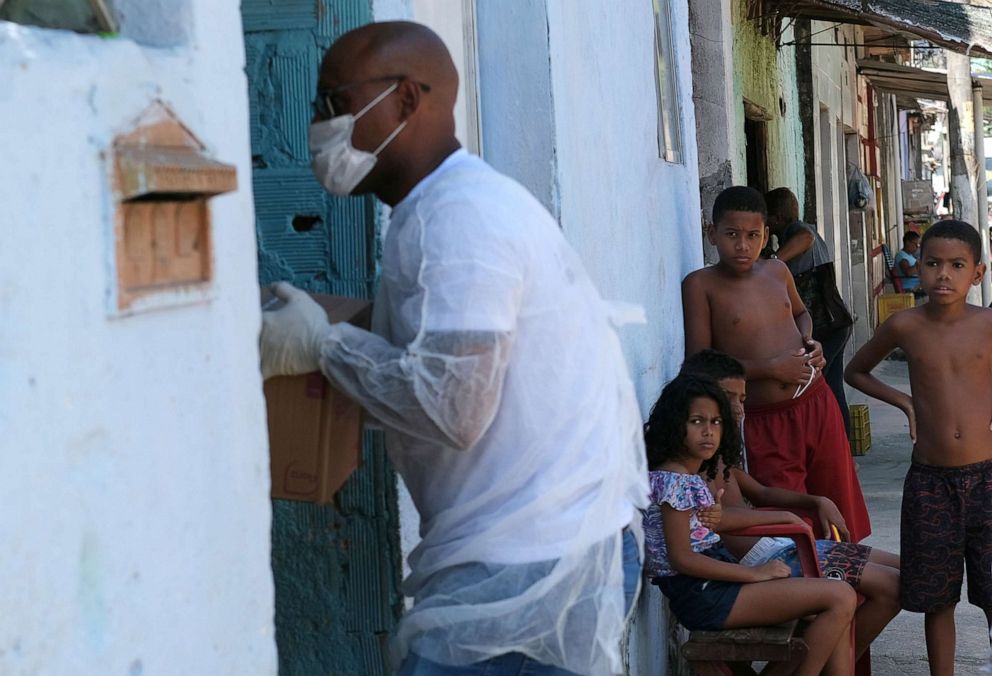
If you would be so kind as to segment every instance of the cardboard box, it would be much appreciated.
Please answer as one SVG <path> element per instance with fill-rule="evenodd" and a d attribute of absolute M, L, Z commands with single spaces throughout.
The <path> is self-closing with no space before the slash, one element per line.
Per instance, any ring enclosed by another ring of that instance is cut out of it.
<path fill-rule="evenodd" d="M 270 378 L 264 382 L 269 435 L 272 498 L 327 504 L 360 464 L 362 445 L 362 411 L 360 406 L 333 387 L 320 372 L 309 374 Z M 345 321 L 366 328 L 370 325 L 371 303 L 356 299 L 316 294 L 312 296 L 326 311 L 331 322 Z M 263 289 L 262 298 L 263 308 L 272 309 L 281 302 Z"/>
<path fill-rule="evenodd" d="M 901 310 L 913 308 L 915 305 L 915 298 L 913 293 L 893 293 L 889 294 L 881 294 L 878 298 L 878 312 L 879 324 L 883 323 L 891 314 Z"/>

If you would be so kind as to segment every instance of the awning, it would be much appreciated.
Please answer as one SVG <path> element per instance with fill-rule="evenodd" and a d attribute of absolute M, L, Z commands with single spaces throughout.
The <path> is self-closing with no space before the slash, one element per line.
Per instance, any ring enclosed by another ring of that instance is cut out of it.
<path fill-rule="evenodd" d="M 929 71 L 914 67 L 867 59 L 860 59 L 857 63 L 859 73 L 867 78 L 875 88 L 893 94 L 928 99 L 945 100 L 949 98 L 946 73 L 938 71 Z M 992 79 L 972 77 L 973 86 L 980 85 L 983 91 L 983 98 L 987 101 L 992 101 Z"/>
<path fill-rule="evenodd" d="M 908 33 L 953 51 L 980 57 L 992 57 L 992 7 L 979 6 L 941 0 L 782 0 L 774 4 L 778 13 L 785 16 L 797 16 L 817 20 L 877 26 Z"/>

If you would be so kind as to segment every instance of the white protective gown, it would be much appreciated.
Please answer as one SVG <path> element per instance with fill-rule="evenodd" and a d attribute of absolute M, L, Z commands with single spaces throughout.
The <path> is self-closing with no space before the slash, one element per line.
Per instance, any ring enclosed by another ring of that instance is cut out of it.
<path fill-rule="evenodd" d="M 416 603 L 401 621 L 392 648 L 395 661 L 409 652 L 456 667 L 515 651 L 578 673 L 599 675 L 620 672 L 619 644 L 623 627 L 621 531 L 647 503 L 648 489 L 639 408 L 608 310 L 550 214 L 523 187 L 461 149 L 449 157 L 394 208 L 384 243 L 381 280 L 371 334 L 347 324 L 336 324 L 321 350 L 322 371 L 385 426 L 388 454 L 407 485 L 421 517 L 421 542 L 410 555 L 411 574 L 402 588 Z"/>

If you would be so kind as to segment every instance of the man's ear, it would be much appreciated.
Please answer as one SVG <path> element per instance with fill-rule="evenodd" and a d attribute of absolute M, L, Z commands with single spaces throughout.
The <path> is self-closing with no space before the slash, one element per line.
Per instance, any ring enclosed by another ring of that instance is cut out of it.
<path fill-rule="evenodd" d="M 398 112 L 400 121 L 406 121 L 418 108 L 421 102 L 422 91 L 419 84 L 410 78 L 405 78 L 400 81 L 396 93 L 396 98 L 399 108 Z"/>
<path fill-rule="evenodd" d="M 704 224 L 704 232 L 710 244 L 715 246 L 716 244 L 715 232 L 716 228 L 715 224 Z"/>

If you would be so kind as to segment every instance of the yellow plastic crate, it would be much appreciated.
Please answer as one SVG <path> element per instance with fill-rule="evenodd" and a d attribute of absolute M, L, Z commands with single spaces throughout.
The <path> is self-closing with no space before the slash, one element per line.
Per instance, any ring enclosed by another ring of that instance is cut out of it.
<path fill-rule="evenodd" d="M 915 305 L 915 296 L 911 293 L 892 293 L 890 294 L 883 294 L 878 297 L 878 314 L 879 324 L 883 323 L 887 318 L 896 312 L 901 310 L 913 308 Z"/>
<path fill-rule="evenodd" d="M 869 410 L 868 406 L 864 404 L 856 404 L 849 407 L 851 422 L 851 449 L 853 455 L 865 455 L 871 447 L 871 432 Z"/>

